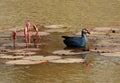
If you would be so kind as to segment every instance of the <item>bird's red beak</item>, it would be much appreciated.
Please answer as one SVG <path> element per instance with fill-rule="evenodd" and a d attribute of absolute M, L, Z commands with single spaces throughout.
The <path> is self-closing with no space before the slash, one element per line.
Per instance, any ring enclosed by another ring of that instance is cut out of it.
<path fill-rule="evenodd" d="M 90 29 L 86 28 L 84 29 L 86 30 L 89 35 L 90 33 Z"/>

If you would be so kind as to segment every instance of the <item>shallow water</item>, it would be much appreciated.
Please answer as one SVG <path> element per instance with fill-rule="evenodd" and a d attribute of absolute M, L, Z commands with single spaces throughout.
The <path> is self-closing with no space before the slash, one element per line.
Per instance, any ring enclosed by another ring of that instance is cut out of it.
<path fill-rule="evenodd" d="M 86 27 L 87 26 L 91 27 L 98 26 L 118 26 L 120 21 L 119 0 L 91 0 L 93 1 L 87 0 L 52 0 L 54 1 L 46 0 L 0 0 L 0 24 L 1 28 L 16 27 L 24 27 L 26 21 L 29 20 L 33 23 L 36 23 L 40 25 L 40 26 L 44 25 L 55 24 L 64 24 L 70 27 L 70 29 L 75 31 L 82 27 Z M 4 65 L 0 64 L 0 83 L 119 83 L 120 79 L 120 57 L 109 57 L 99 56 L 99 54 L 93 53 L 89 53 L 88 56 L 87 60 L 88 60 L 92 61 L 92 66 L 88 68 L 83 64 L 82 63 L 66 64 L 56 64 L 48 63 L 36 65 L 26 66 L 20 66 Z M 42 51 L 38 53 L 44 55 L 52 54 L 50 53 L 55 50 L 64 49 L 65 45 L 63 44 L 61 36 L 64 34 L 55 33 L 51 35 L 50 36 L 50 40 L 46 42 L 49 44 L 47 46 L 43 46 L 41 47 Z M 79 57 L 82 55 L 77 55 L 79 56 L 71 56 L 74 57 Z"/>
<path fill-rule="evenodd" d="M 51 0 L 53 1 L 47 0 L 8 0 L 0 0 L 0 26 L 5 28 L 8 27 L 24 27 L 25 24 L 27 20 L 29 20 L 33 23 L 39 24 L 40 26 L 45 25 L 58 24 L 62 24 L 68 26 L 74 31 L 81 28 L 86 27 L 111 26 L 119 26 L 120 24 L 120 10 L 119 12 L 120 4 L 120 0 Z"/>
<path fill-rule="evenodd" d="M 87 61 L 91 61 L 92 65 L 90 67 L 86 67 L 86 65 L 82 63 L 63 64 L 47 63 L 35 65 L 18 66 L 8 65 L 0 65 L 0 82 L 3 83 L 119 83 L 120 79 L 120 70 L 119 72 L 120 66 L 120 57 L 107 57 L 101 56 L 98 54 L 94 53 L 90 52 L 92 53 L 87 54 Z M 64 49 L 65 46 L 62 41 L 63 41 L 61 37 L 62 34 L 58 33 L 54 33 L 49 36 L 51 40 L 49 40 L 45 43 L 48 43 L 48 45 L 39 47 L 42 49 L 38 54 L 43 55 L 51 55 L 51 52 L 55 50 Z M 66 57 L 75 57 L 79 58 L 82 56 L 86 56 L 84 55 L 75 55 L 71 56 L 63 56 Z M 54 37 L 55 36 L 57 37 Z"/>

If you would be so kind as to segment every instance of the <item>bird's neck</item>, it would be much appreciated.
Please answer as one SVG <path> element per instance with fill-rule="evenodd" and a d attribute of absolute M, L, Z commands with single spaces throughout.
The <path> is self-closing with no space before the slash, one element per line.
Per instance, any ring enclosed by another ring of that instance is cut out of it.
<path fill-rule="evenodd" d="M 85 40 L 87 43 L 87 35 L 86 34 L 82 34 L 82 36 Z"/>

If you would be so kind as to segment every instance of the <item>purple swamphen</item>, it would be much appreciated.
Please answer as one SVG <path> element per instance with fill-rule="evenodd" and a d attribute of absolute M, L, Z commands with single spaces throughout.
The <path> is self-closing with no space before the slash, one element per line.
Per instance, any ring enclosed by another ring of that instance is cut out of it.
<path fill-rule="evenodd" d="M 81 37 L 72 37 L 66 36 L 62 36 L 64 39 L 64 44 L 68 47 L 77 47 L 83 49 L 87 48 L 86 47 L 87 41 L 88 40 L 87 37 L 87 33 L 90 34 L 90 32 L 88 28 L 86 28 L 82 29 L 82 30 L 81 34 L 82 33 Z"/>

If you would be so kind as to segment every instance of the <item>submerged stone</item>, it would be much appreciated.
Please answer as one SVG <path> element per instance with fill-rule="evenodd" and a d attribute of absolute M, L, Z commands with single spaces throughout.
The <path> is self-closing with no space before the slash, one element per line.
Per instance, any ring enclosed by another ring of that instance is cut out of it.
<path fill-rule="evenodd" d="M 47 26 L 44 26 L 44 27 L 49 29 L 45 30 L 45 32 L 66 32 L 66 27 L 62 25 L 51 25 Z"/>
<path fill-rule="evenodd" d="M 65 26 L 61 25 L 50 25 L 46 26 L 43 27 L 47 28 L 54 29 L 63 28 L 67 28 Z"/>
<path fill-rule="evenodd" d="M 114 52 L 112 53 L 101 53 L 101 55 L 106 56 L 111 56 L 120 57 L 120 52 Z"/>
<path fill-rule="evenodd" d="M 92 49 L 91 52 L 103 53 L 111 53 L 112 51 L 113 50 L 103 49 L 99 50 L 101 49 L 97 50 Z"/>
<path fill-rule="evenodd" d="M 112 27 L 96 27 L 92 29 L 94 30 L 92 31 L 108 31 L 112 29 Z"/>
<path fill-rule="evenodd" d="M 80 63 L 86 61 L 84 59 L 74 58 L 66 58 L 64 59 L 52 60 L 48 61 L 50 62 L 55 63 Z"/>
<path fill-rule="evenodd" d="M 34 52 L 42 50 L 38 48 L 24 48 L 26 49 L 21 49 L 28 52 Z"/>
<path fill-rule="evenodd" d="M 85 54 L 90 52 L 85 51 L 87 52 L 74 52 L 71 50 L 57 50 L 51 53 L 54 53 L 52 54 L 61 55 L 72 55 Z"/>
<path fill-rule="evenodd" d="M 0 59 L 6 59 L 11 60 L 20 59 L 24 57 L 25 56 L 16 56 L 4 54 L 0 54 Z"/>
<path fill-rule="evenodd" d="M 37 64 L 46 63 L 46 61 L 37 61 L 25 60 L 11 60 L 13 61 L 9 61 L 5 62 L 5 64 L 12 65 L 32 65 Z"/>
<path fill-rule="evenodd" d="M 15 46 L 16 44 L 16 48 L 23 47 L 27 46 L 26 45 L 26 43 L 20 43 L 16 42 Z M 7 44 L 3 44 L 2 46 L 7 47 L 13 47 L 13 43 L 5 43 Z"/>
<path fill-rule="evenodd" d="M 4 64 L 17 65 L 26 65 L 39 64 L 51 61 L 52 60 L 57 60 L 62 58 L 59 56 L 28 56 L 23 58 L 20 60 L 16 60 L 8 61 Z"/>
<path fill-rule="evenodd" d="M 46 32 L 38 32 L 38 35 L 43 36 L 50 35 L 50 33 Z"/>
<path fill-rule="evenodd" d="M 21 49 L 22 50 L 9 50 L 9 52 L 18 53 L 20 53 L 25 52 L 25 51 Z"/>
<path fill-rule="evenodd" d="M 50 35 L 50 33 L 46 32 L 38 32 L 38 35 L 43 36 Z M 24 32 L 18 32 L 17 35 L 20 36 L 24 36 Z M 29 31 L 30 35 L 35 35 L 36 33 L 37 32 L 30 31 L 30 33 Z"/>
<path fill-rule="evenodd" d="M 55 60 L 63 58 L 60 56 L 46 56 L 42 59 L 45 60 L 49 60 L 47 61 L 51 60 Z"/>
<path fill-rule="evenodd" d="M 27 56 L 29 57 L 25 57 L 22 59 L 29 60 L 43 60 L 44 56 Z"/>
<path fill-rule="evenodd" d="M 14 55 L 19 56 L 31 56 L 37 53 L 35 52 L 18 52 L 14 53 Z"/>
<path fill-rule="evenodd" d="M 63 57 L 57 56 L 28 56 L 30 57 L 26 57 L 22 59 L 29 60 L 40 60 L 47 61 L 52 60 L 61 59 Z"/>
<path fill-rule="evenodd" d="M 3 49 L 5 48 L 1 49 L 0 48 L 0 52 L 1 54 L 6 53 L 10 51 L 9 49 Z"/>
<path fill-rule="evenodd" d="M 47 29 L 49 30 L 45 30 L 45 32 L 60 32 L 61 33 L 66 32 L 66 29 Z"/>

